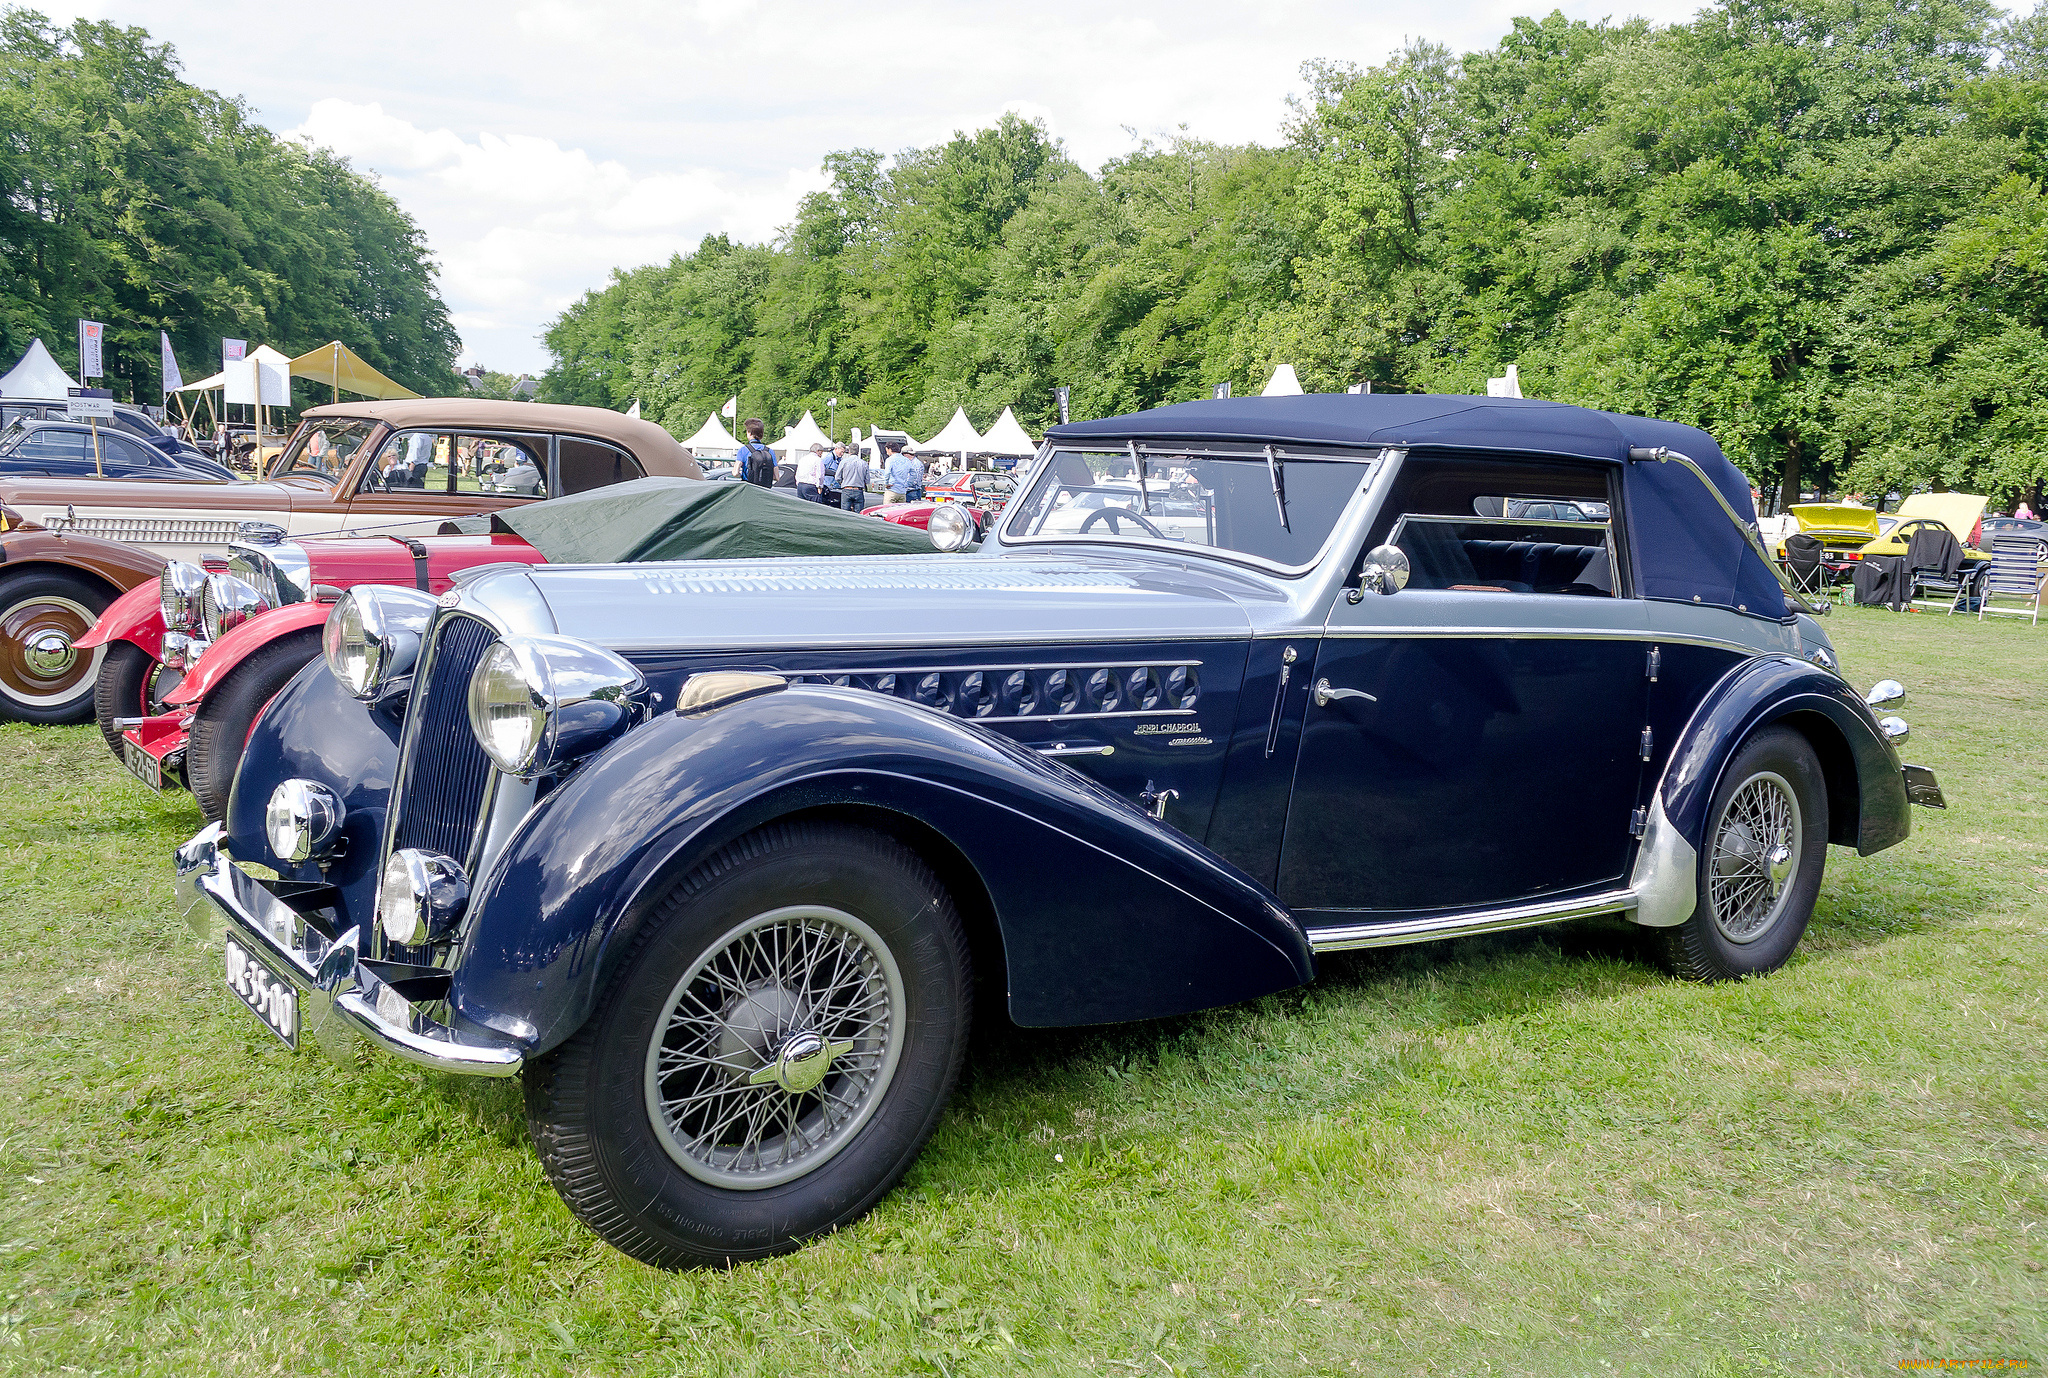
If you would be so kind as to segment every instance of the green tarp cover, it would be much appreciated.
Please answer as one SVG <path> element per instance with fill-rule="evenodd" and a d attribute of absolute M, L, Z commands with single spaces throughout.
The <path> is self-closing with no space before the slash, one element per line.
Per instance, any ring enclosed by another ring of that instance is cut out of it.
<path fill-rule="evenodd" d="M 934 553 L 930 540 L 921 530 L 776 494 L 749 483 L 652 477 L 498 512 L 489 517 L 490 529 L 514 532 L 541 551 L 551 564 L 615 563 L 669 560 Z"/>

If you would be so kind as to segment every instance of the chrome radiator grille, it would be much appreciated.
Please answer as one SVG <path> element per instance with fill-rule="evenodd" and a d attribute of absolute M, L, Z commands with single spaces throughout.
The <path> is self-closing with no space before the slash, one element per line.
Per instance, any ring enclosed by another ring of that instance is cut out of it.
<path fill-rule="evenodd" d="M 226 545 L 240 538 L 241 521 L 194 518 L 165 518 L 96 516 L 74 517 L 64 513 L 44 513 L 43 524 L 50 530 L 70 534 L 84 535 L 123 542 L 147 544 L 203 544 Z"/>
<path fill-rule="evenodd" d="M 469 679 L 497 635 L 488 625 L 466 615 L 443 615 L 436 623 L 421 682 L 414 684 L 406 735 L 409 757 L 403 764 L 392 846 L 438 852 L 466 866 L 494 770 L 469 727 L 467 703 Z"/>

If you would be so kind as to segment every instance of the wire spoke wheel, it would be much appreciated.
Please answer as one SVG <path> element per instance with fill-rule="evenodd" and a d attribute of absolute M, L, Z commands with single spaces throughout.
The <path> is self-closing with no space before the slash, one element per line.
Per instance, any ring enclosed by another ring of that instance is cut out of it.
<path fill-rule="evenodd" d="M 1788 881 L 1799 869 L 1803 844 L 1802 816 L 1798 796 L 1789 782 L 1774 771 L 1760 771 L 1743 782 L 1730 796 L 1714 830 L 1708 877 L 1709 899 L 1715 923 L 1722 935 L 1735 944 L 1747 944 L 1764 935 L 1775 925 L 1786 907 Z"/>
<path fill-rule="evenodd" d="M 715 940 L 673 987 L 646 1051 L 644 1079 L 646 1105 L 658 1139 L 675 1163 L 699 1181 L 727 1189 L 756 1190 L 781 1185 L 814 1171 L 850 1142 L 875 1111 L 894 1074 L 904 1041 L 906 1006 L 903 979 L 887 943 L 867 923 L 843 910 L 817 905 L 781 907 L 746 920 Z"/>

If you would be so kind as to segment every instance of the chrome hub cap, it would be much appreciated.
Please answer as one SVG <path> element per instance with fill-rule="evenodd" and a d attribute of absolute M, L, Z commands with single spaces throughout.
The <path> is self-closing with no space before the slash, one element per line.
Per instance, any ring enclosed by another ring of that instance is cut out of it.
<path fill-rule="evenodd" d="M 81 655 L 75 643 L 91 628 L 97 615 L 76 600 L 59 596 L 36 596 L 0 609 L 0 696 L 33 710 L 72 704 L 89 695 L 107 647 L 97 647 L 88 655 Z"/>
<path fill-rule="evenodd" d="M 1774 772 L 1759 772 L 1741 785 L 1730 798 L 1714 832 L 1709 874 L 1709 891 L 1715 922 L 1723 935 L 1739 945 L 1752 942 L 1771 929 L 1784 911 L 1786 886 L 1797 869 L 1802 845 L 1800 808 L 1790 784 Z"/>
<path fill-rule="evenodd" d="M 648 1048 L 643 1085 L 651 1122 L 668 1155 L 694 1178 L 722 1188 L 750 1190 L 775 1186 L 812 1172 L 851 1142 L 879 1104 L 899 1059 L 907 1012 L 900 972 L 885 943 L 867 923 L 848 913 L 824 906 L 795 906 L 757 915 L 717 939 L 671 991 Z"/>
<path fill-rule="evenodd" d="M 31 671 L 44 677 L 53 678 L 60 676 L 76 662 L 77 654 L 70 637 L 61 630 L 44 630 L 36 635 L 26 646 L 24 659 Z"/>

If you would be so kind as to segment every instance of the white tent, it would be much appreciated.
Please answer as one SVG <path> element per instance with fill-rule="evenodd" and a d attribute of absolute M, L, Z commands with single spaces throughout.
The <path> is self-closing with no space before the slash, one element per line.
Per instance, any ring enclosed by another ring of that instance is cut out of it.
<path fill-rule="evenodd" d="M 954 415 L 944 428 L 931 439 L 918 442 L 919 452 L 938 452 L 957 456 L 985 451 L 982 438 L 967 417 L 963 408 L 957 407 Z"/>
<path fill-rule="evenodd" d="M 1517 363 L 1508 363 L 1506 367 L 1504 377 L 1487 379 L 1487 396 L 1492 397 L 1499 397 L 1521 399 L 1523 395 L 1519 383 Z"/>
<path fill-rule="evenodd" d="M 1284 363 L 1277 366 L 1272 376 L 1261 392 L 1260 396 L 1279 396 L 1302 395 L 1304 390 L 1299 381 L 1293 365 Z"/>
<path fill-rule="evenodd" d="M 81 386 L 63 371 L 38 337 L 33 340 L 15 367 L 0 378 L 0 396 L 44 400 L 61 400 L 68 396 L 68 389 Z"/>
<path fill-rule="evenodd" d="M 682 443 L 700 458 L 723 458 L 735 455 L 740 447 L 739 441 L 724 427 L 717 413 L 712 413 L 696 433 Z"/>
<path fill-rule="evenodd" d="M 981 448 L 983 452 L 1002 457 L 1023 457 L 1036 454 L 1037 446 L 1015 418 L 1011 408 L 1007 407 L 982 439 Z"/>
<path fill-rule="evenodd" d="M 808 409 L 796 425 L 786 428 L 784 436 L 770 444 L 771 449 L 792 457 L 803 451 L 808 451 L 812 444 L 819 444 L 829 452 L 832 442 L 816 424 L 813 414 Z"/>

